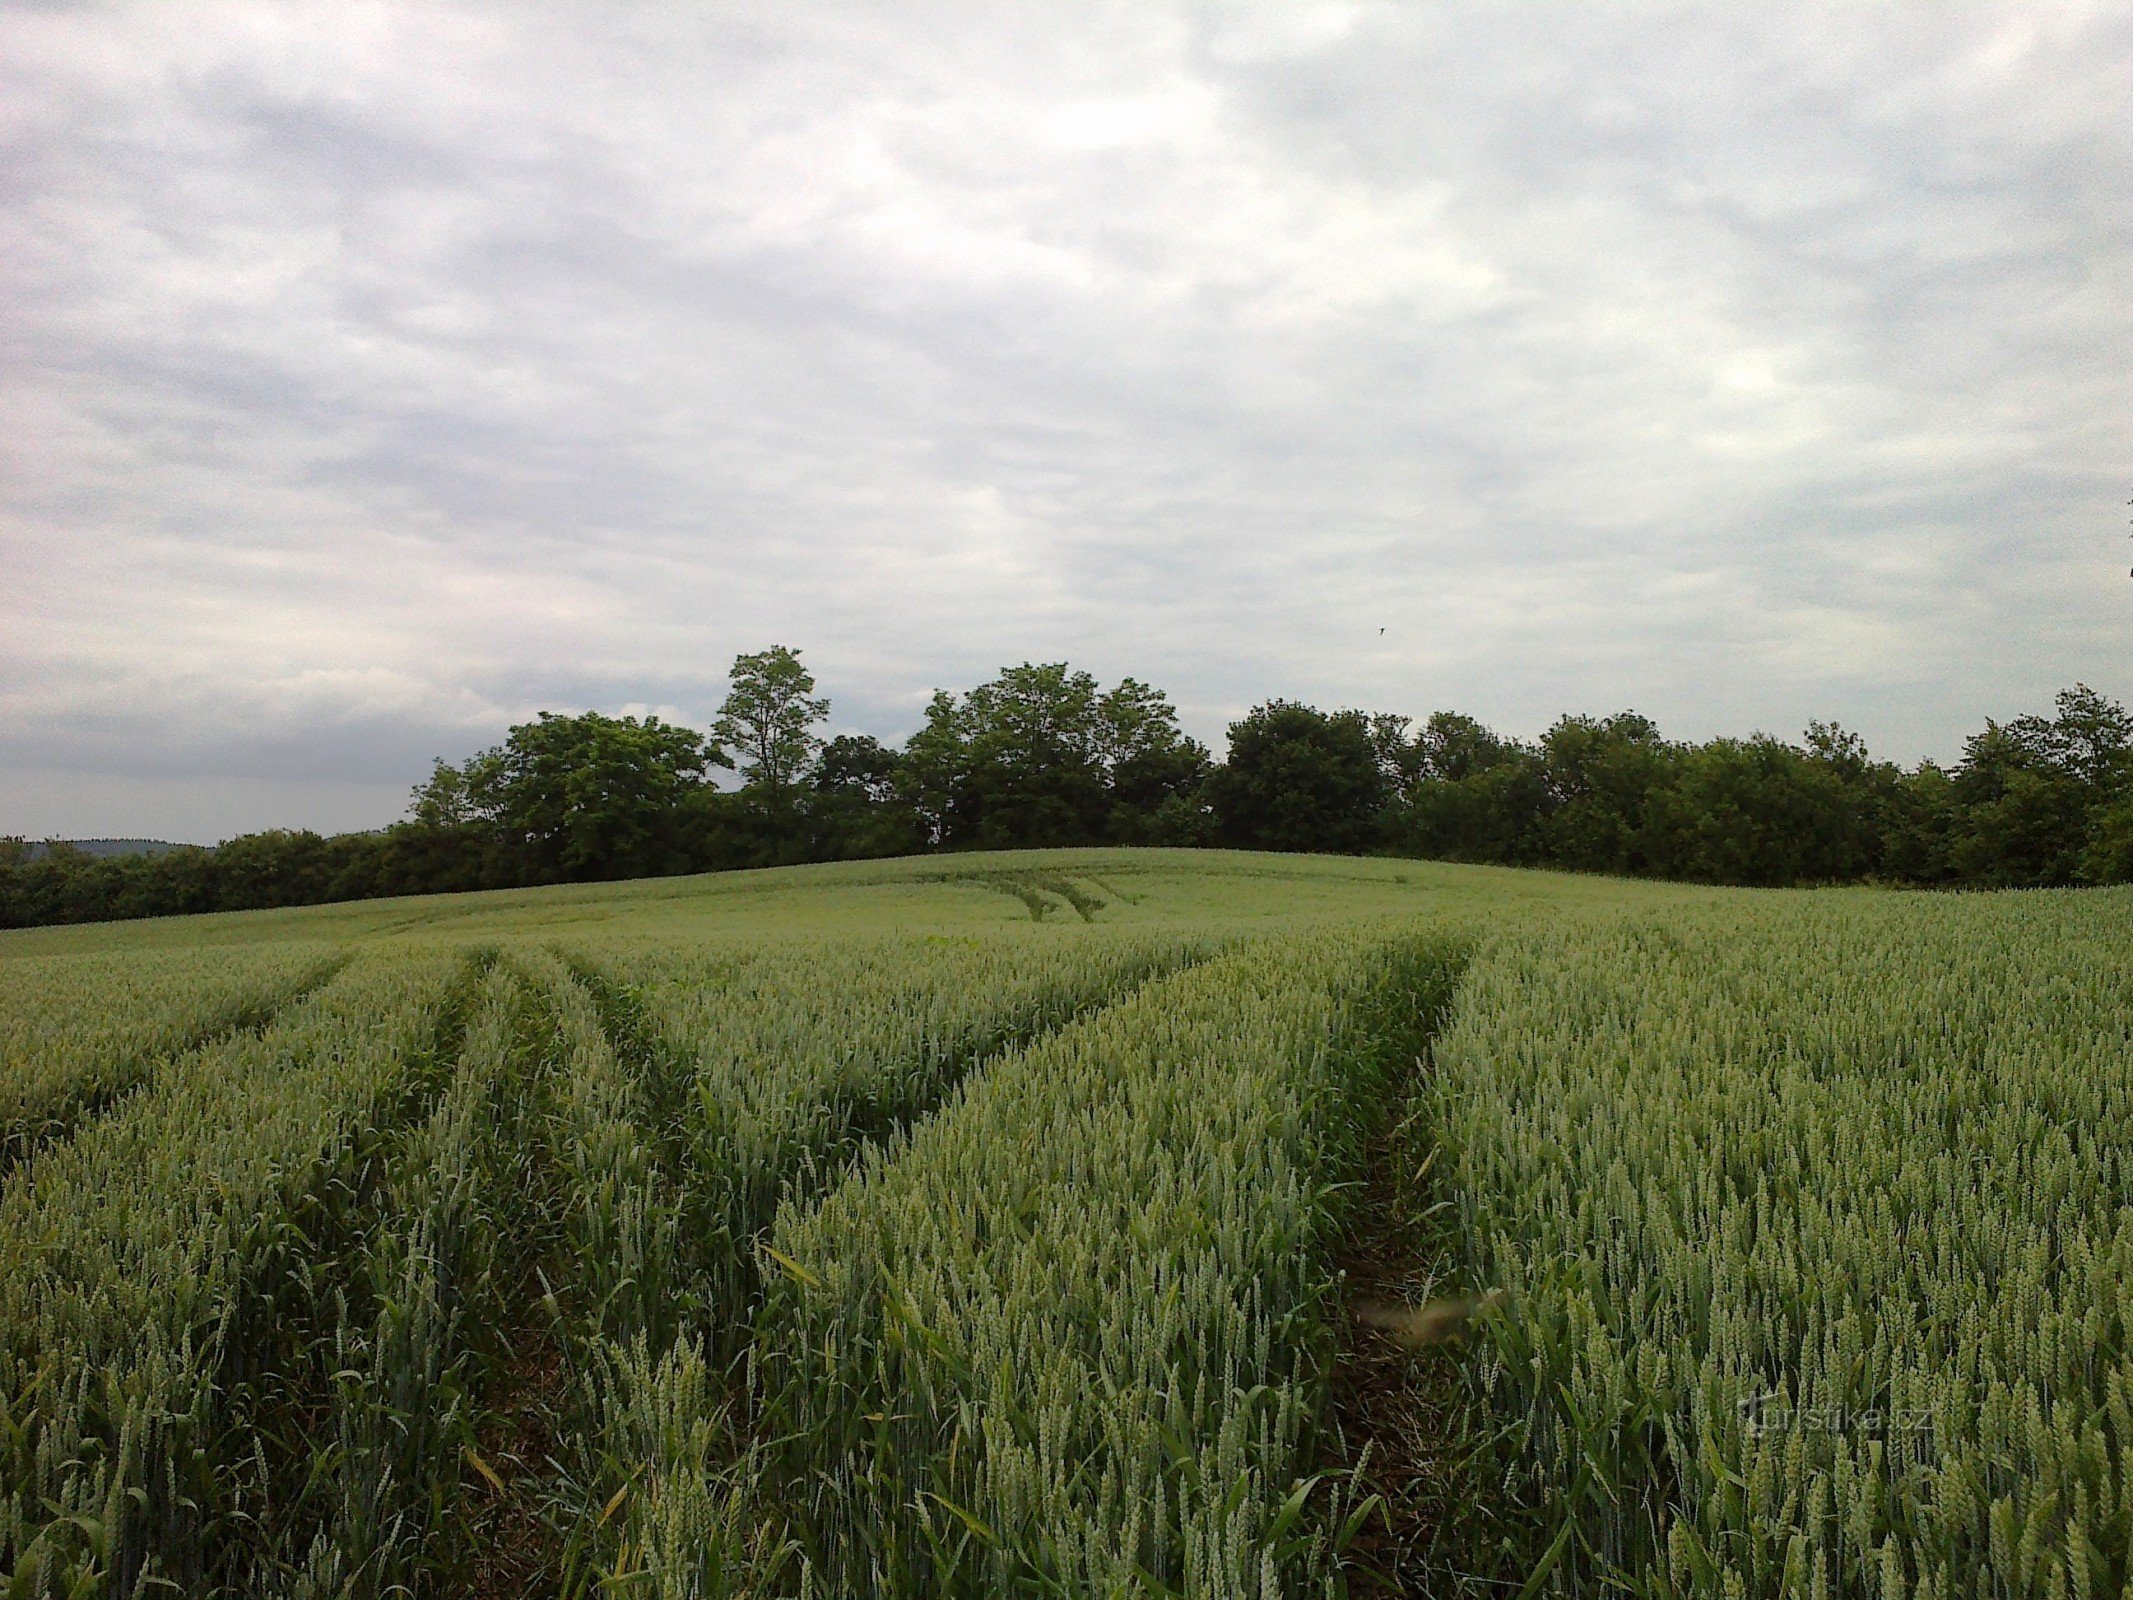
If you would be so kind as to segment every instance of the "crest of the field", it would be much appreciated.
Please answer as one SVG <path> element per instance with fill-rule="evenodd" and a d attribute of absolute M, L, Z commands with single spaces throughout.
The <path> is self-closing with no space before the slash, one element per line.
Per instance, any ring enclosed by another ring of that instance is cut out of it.
<path fill-rule="evenodd" d="M 616 935 L 689 938 L 896 933 L 948 937 L 1035 926 L 1066 936 L 1097 928 L 1278 930 L 1283 927 L 1414 916 L 1486 918 L 1673 904 L 1724 892 L 1563 874 L 1380 859 L 1149 848 L 1009 852 L 793 867 L 611 884 L 582 884 L 358 902 L 331 906 L 155 919 L 148 922 L 0 931 L 0 962 L 31 955 L 180 949 L 264 942 L 313 941 L 330 947 L 381 941 L 539 939 Z"/>

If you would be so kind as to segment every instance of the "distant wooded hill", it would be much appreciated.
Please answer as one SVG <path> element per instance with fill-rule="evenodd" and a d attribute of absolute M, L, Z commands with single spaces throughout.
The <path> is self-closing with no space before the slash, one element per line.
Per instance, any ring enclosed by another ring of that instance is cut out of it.
<path fill-rule="evenodd" d="M 98 838 L 90 839 L 51 841 L 90 857 L 103 858 L 140 855 L 155 856 L 185 847 L 169 841 L 126 838 Z M 49 847 L 46 842 L 33 842 L 28 845 L 28 859 L 35 860 L 41 858 Z"/>

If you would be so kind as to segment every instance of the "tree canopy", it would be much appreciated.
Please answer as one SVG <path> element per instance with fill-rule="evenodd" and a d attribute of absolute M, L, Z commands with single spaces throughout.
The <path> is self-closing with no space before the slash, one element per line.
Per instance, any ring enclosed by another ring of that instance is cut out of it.
<path fill-rule="evenodd" d="M 713 739 L 739 753 L 741 772 L 747 784 L 784 795 L 801 781 L 822 743 L 814 728 L 829 715 L 831 700 L 815 696 L 816 681 L 799 660 L 797 651 L 782 645 L 737 657 L 730 674 L 731 687 L 712 730 Z"/>
<path fill-rule="evenodd" d="M 925 721 L 906 746 L 899 792 L 916 811 L 929 842 L 953 849 L 1100 843 L 1134 831 L 1137 818 L 1153 818 L 1173 794 L 1196 786 L 1206 767 L 1206 751 L 1179 732 L 1175 710 L 1161 692 L 1130 678 L 1105 691 L 1093 676 L 1060 663 L 1010 667 L 961 696 L 940 690 L 926 708 Z"/>
<path fill-rule="evenodd" d="M 1325 713 L 1305 705 L 1275 700 L 1229 726 L 1229 760 L 1209 779 L 1208 794 L 1221 842 L 1244 848 L 1360 852 L 1377 845 L 1390 788 L 1369 720 L 1357 712 Z"/>
<path fill-rule="evenodd" d="M 522 876 L 531 882 L 654 875 L 674 869 L 679 858 L 676 817 L 709 766 L 730 766 L 723 752 L 695 730 L 664 723 L 657 718 L 608 717 L 592 710 L 574 717 L 542 711 L 533 722 L 513 726 L 504 744 L 473 756 L 459 769 L 437 761 L 430 779 L 415 792 L 409 814 L 419 825 L 465 830 L 523 865 Z"/>

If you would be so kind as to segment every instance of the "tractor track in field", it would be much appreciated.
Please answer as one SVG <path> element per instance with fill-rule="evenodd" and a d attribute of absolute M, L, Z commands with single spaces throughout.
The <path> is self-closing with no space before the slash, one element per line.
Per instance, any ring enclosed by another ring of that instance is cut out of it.
<path fill-rule="evenodd" d="M 499 1324 L 488 1331 L 481 1368 L 482 1411 L 459 1510 L 439 1532 L 437 1556 L 457 1592 L 478 1600 L 518 1600 L 528 1594 L 582 1596 L 598 1590 L 589 1563 L 587 1485 L 578 1481 L 599 1450 L 584 1443 L 587 1430 L 598 1430 L 579 1380 L 583 1361 L 602 1335 L 573 1323 L 575 1283 L 564 1220 L 568 1185 L 553 1108 L 537 1108 L 514 1140 L 522 1165 L 517 1187 L 526 1222 L 515 1282 L 504 1294 Z M 652 1150 L 654 1185 L 669 1191 L 687 1182 L 687 1145 L 681 1128 L 688 1101 L 682 1073 L 630 988 L 560 950 L 550 949 L 563 970 L 552 982 L 577 987 L 590 1002 L 606 1047 L 643 1096 L 641 1131 Z M 560 1048 L 566 1035 L 557 996 L 531 975 L 525 977 L 535 1017 L 528 1044 L 532 1103 L 554 1092 L 561 1063 L 542 1054 Z"/>
<path fill-rule="evenodd" d="M 553 1095 L 561 1065 L 553 1054 L 563 1037 L 554 998 L 535 975 L 508 964 L 526 1005 L 518 1053 L 516 1118 L 504 1143 L 513 1156 L 509 1174 L 499 1171 L 510 1212 L 512 1247 L 495 1304 L 496 1322 L 478 1333 L 472 1372 L 479 1409 L 471 1445 L 462 1452 L 459 1497 L 431 1535 L 428 1565 L 449 1580 L 447 1592 L 497 1600 L 557 1592 L 563 1543 L 553 1517 L 558 1464 L 573 1417 L 566 1309 L 569 1285 L 563 1277 L 565 1178 L 555 1144 Z"/>
<path fill-rule="evenodd" d="M 250 1314 L 262 1329 L 271 1322 L 286 1330 L 301 1330 L 292 1359 L 270 1368 L 244 1373 L 245 1353 L 252 1341 L 242 1333 L 228 1342 L 232 1360 L 223 1369 L 222 1385 L 243 1428 L 279 1443 L 248 1465 L 268 1511 L 257 1531 L 265 1544 L 227 1549 L 220 1556 L 229 1578 L 243 1573 L 256 1583 L 264 1570 L 247 1564 L 275 1560 L 275 1540 L 284 1556 L 299 1547 L 294 1529 L 316 1534 L 300 1485 L 316 1463 L 306 1458 L 314 1440 L 329 1434 L 338 1399 L 329 1366 L 335 1320 L 363 1322 L 374 1312 L 373 1286 L 360 1271 L 346 1278 L 354 1293 L 335 1305 L 317 1294 L 313 1272 L 291 1277 L 252 1301 Z M 377 1228 L 387 1224 L 383 1193 L 393 1146 L 432 1112 L 462 1067 L 481 984 L 497 958 L 492 948 L 462 952 L 461 971 L 418 1054 L 426 1064 L 403 1086 L 399 1101 L 361 1134 L 362 1150 L 350 1158 L 348 1177 L 314 1208 L 304 1225 L 306 1257 L 312 1262 L 353 1262 Z M 352 953 L 337 965 L 336 973 L 354 959 Z"/>
<path fill-rule="evenodd" d="M 1350 1502 L 1376 1496 L 1380 1505 L 1358 1530 L 1341 1563 L 1355 1600 L 1463 1592 L 1462 1575 L 1442 1552 L 1462 1532 L 1461 1506 L 1475 1490 L 1465 1444 L 1469 1420 L 1460 1371 L 1473 1320 L 1487 1310 L 1490 1300 L 1452 1287 L 1447 1278 L 1457 1257 L 1433 1171 L 1435 1150 L 1423 1125 L 1425 1087 L 1434 1068 L 1434 1044 L 1457 993 L 1457 981 L 1430 1006 L 1395 1025 L 1385 1118 L 1366 1144 L 1334 1264 L 1341 1286 L 1337 1357 L 1327 1382 L 1327 1471 L 1354 1473 Z"/>
<path fill-rule="evenodd" d="M 246 1034 L 262 1035 L 277 1019 L 326 987 L 352 963 L 355 953 L 347 951 L 336 954 L 283 993 L 246 1004 L 229 1017 L 197 1027 L 175 1045 L 146 1053 L 130 1079 L 75 1098 L 59 1107 L 40 1124 L 0 1129 L 0 1184 L 29 1169 L 38 1156 L 68 1141 L 96 1122 L 119 1113 L 132 1099 L 149 1090 L 161 1075 L 186 1060 Z"/>
<path fill-rule="evenodd" d="M 1428 1227 L 1410 1183 L 1418 1155 L 1412 1126 L 1402 1123 L 1373 1140 L 1348 1239 L 1336 1260 L 1344 1286 L 1340 1354 L 1330 1382 L 1330 1413 L 1348 1465 L 1362 1460 L 1355 1496 L 1378 1495 L 1382 1508 L 1362 1526 L 1346 1558 L 1353 1597 L 1404 1596 L 1430 1593 L 1431 1550 L 1459 1486 L 1450 1459 L 1456 1448 L 1460 1419 L 1457 1320 L 1463 1301 L 1445 1300 L 1437 1268 L 1442 1258 L 1427 1246 Z"/>
<path fill-rule="evenodd" d="M 571 1371 L 558 1331 L 531 1316 L 510 1331 L 515 1346 L 509 1358 L 490 1367 L 486 1416 L 477 1432 L 478 1484 L 462 1479 L 470 1492 L 457 1534 L 470 1551 L 456 1591 L 478 1600 L 506 1600 L 555 1591 L 564 1542 L 551 1517 L 555 1475 L 570 1411 Z"/>
<path fill-rule="evenodd" d="M 459 1567 L 459 1592 L 484 1600 L 556 1592 L 560 1581 L 572 1596 L 600 1588 L 585 1564 L 591 1556 L 587 1526 L 568 1527 L 574 1494 L 583 1517 L 582 1486 L 568 1481 L 572 1463 L 584 1454 L 570 1434 L 588 1424 L 573 1389 L 574 1357 L 565 1328 L 572 1287 L 568 1263 L 551 1250 L 534 1270 L 542 1292 L 518 1296 L 525 1310 L 496 1336 L 519 1355 L 492 1367 L 479 1450 L 503 1486 L 465 1479 L 476 1503 L 453 1531 L 472 1553 Z M 821 1164 L 785 1176 L 785 1203 L 805 1203 L 835 1188 L 872 1148 L 907 1132 L 938 1112 L 970 1080 L 996 1063 L 1127 999 L 1144 987 L 1212 958 L 1201 951 L 1173 965 L 1148 970 L 1122 987 L 1041 1024 L 1016 1026 L 951 1063 L 932 1094 L 891 1114 L 858 1102 L 848 1106 L 847 1138 Z M 680 1127 L 691 1097 L 690 1083 L 630 987 L 566 956 L 563 965 L 591 1000 L 609 1049 L 645 1088 L 660 1181 L 669 1185 L 687 1182 L 687 1140 Z M 723 1370 L 734 1442 L 754 1437 L 757 1401 L 746 1373 L 762 1261 L 752 1247 L 746 1253 L 747 1305 L 713 1309 L 705 1322 L 680 1334 L 701 1340 Z"/>
<path fill-rule="evenodd" d="M 492 948 L 470 958 L 462 987 L 439 1021 L 430 1070 L 378 1131 L 379 1148 L 345 1205 L 350 1216 L 331 1253 L 353 1264 L 344 1277 L 357 1291 L 334 1308 L 350 1328 L 367 1329 L 381 1308 L 384 1285 L 366 1278 L 365 1244 L 387 1231 L 418 1228 L 426 1212 L 393 1212 L 382 1189 L 397 1154 L 390 1143 L 412 1135 L 472 1071 L 486 1070 L 485 1148 L 473 1158 L 494 1253 L 485 1265 L 455 1264 L 465 1320 L 450 1327 L 438 1388 L 418 1396 L 415 1404 L 465 1405 L 425 1464 L 411 1526 L 379 1547 L 352 1546 L 359 1560 L 383 1562 L 367 1580 L 388 1584 L 381 1592 L 521 1596 L 554 1592 L 558 1541 L 550 1521 L 554 1462 L 570 1418 L 571 1373 L 561 1325 L 566 1305 L 549 1284 L 561 1261 L 562 1178 L 548 1137 L 556 1029 L 537 982 Z M 331 1437 L 336 1407 L 346 1403 L 314 1361 L 273 1384 L 284 1438 Z M 338 1537 L 333 1501 L 305 1503 L 283 1482 L 276 1498 L 300 1509 L 269 1532 L 280 1560 L 300 1559 L 313 1537 Z M 469 1031 L 482 1007 L 481 987 L 492 980 L 507 987 L 505 1044 L 484 1070 L 470 1056 Z M 314 1351 L 331 1349 L 323 1323 L 308 1342 Z"/>

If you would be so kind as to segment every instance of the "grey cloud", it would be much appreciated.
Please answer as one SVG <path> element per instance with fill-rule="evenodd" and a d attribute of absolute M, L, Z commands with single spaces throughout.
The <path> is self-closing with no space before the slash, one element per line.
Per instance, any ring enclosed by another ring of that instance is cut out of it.
<path fill-rule="evenodd" d="M 0 369 L 12 417 L 0 516 L 0 830 L 154 833 L 158 782 L 183 816 L 257 823 L 268 800 L 384 822 L 433 754 L 473 749 L 537 706 L 656 704 L 708 722 L 731 654 L 778 639 L 804 646 L 847 726 L 908 729 L 927 690 L 1033 655 L 1165 684 L 1202 735 L 1270 692 L 1419 712 L 1453 704 L 1528 733 L 1562 710 L 1636 705 L 1692 735 L 1842 716 L 1891 755 L 1952 754 L 1960 733 L 2077 677 L 2129 695 L 2123 536 L 2133 244 L 2133 24 L 2109 9 L 1724 10 L 1361 6 L 1016 11 L 378 6 L 19 12 L 0 22 L 0 246 L 7 264 Z"/>

